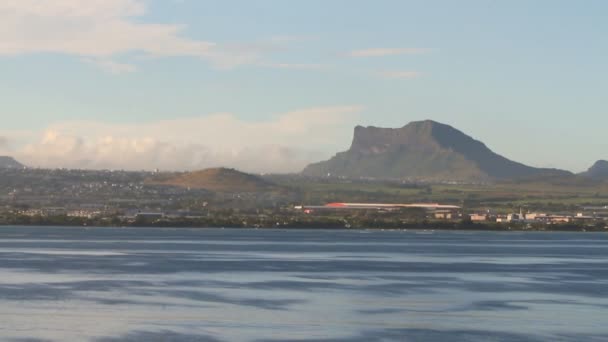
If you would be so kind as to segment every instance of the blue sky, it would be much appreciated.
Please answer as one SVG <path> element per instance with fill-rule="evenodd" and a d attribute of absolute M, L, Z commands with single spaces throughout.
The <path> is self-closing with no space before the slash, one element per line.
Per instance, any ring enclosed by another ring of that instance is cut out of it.
<path fill-rule="evenodd" d="M 608 20 L 607 1 L 453 1 L 231 0 L 215 1 L 193 0 L 23 0 L 0 3 L 0 64 L 3 126 L 0 130 L 0 153 L 15 155 L 31 165 L 82 167 L 188 169 L 226 164 L 252 171 L 294 171 L 311 161 L 326 158 L 349 145 L 354 124 L 399 127 L 413 120 L 430 119 L 448 123 L 481 140 L 506 157 L 538 166 L 560 167 L 580 172 L 598 159 L 608 158 L 606 94 L 608 90 Z"/>

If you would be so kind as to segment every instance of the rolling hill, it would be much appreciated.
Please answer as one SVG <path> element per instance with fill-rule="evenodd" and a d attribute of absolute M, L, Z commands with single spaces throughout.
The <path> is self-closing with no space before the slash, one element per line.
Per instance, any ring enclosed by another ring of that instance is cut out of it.
<path fill-rule="evenodd" d="M 214 168 L 205 170 L 190 172 L 173 174 L 169 174 L 149 179 L 146 183 L 152 185 L 159 185 L 174 186 L 183 188 L 200 189 L 216 192 L 258 192 L 271 191 L 277 189 L 277 186 L 257 176 L 241 172 L 234 169 L 224 168 Z"/>

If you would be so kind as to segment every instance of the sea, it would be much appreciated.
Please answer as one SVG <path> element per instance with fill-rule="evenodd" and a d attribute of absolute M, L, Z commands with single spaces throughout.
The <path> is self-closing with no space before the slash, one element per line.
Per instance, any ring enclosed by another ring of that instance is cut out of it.
<path fill-rule="evenodd" d="M 1 227 L 0 232 L 0 341 L 19 342 L 76 341 L 114 342 L 123 341 L 328 341 L 333 342 L 362 341 L 608 341 L 608 233 L 532 232 L 462 232 L 431 230 L 385 231 L 378 230 L 198 229 L 21 227 Z"/>

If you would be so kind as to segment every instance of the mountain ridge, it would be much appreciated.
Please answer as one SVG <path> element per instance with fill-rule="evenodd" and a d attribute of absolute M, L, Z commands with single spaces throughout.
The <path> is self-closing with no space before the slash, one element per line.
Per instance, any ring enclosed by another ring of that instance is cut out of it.
<path fill-rule="evenodd" d="M 349 150 L 337 154 L 329 160 L 309 165 L 301 173 L 308 176 L 325 176 L 330 175 L 339 177 L 356 178 L 364 177 L 369 178 L 447 180 L 471 181 L 486 180 L 496 180 L 535 176 L 540 174 L 571 175 L 571 172 L 555 169 L 534 168 L 508 159 L 490 150 L 484 143 L 473 138 L 451 126 L 430 120 L 412 122 L 400 128 L 387 128 L 355 126 L 353 141 Z"/>

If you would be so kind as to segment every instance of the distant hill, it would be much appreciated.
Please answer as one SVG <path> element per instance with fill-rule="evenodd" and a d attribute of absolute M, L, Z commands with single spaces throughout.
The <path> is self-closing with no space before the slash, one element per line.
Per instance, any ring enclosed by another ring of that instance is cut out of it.
<path fill-rule="evenodd" d="M 581 176 L 585 176 L 586 177 L 601 180 L 608 180 L 608 161 L 604 160 L 598 160 L 592 167 L 588 169 L 588 171 L 581 173 Z"/>
<path fill-rule="evenodd" d="M 348 151 L 339 153 L 330 160 L 310 165 L 303 170 L 303 175 L 320 177 L 329 175 L 338 177 L 392 179 L 406 179 L 459 181 L 501 180 L 542 175 L 571 175 L 570 172 L 560 170 L 535 168 L 510 160 L 493 152 L 483 143 L 474 139 L 451 126 L 428 120 L 410 123 L 400 129 L 356 126 L 352 145 Z"/>
<path fill-rule="evenodd" d="M 0 156 L 0 169 L 17 169 L 24 168 L 25 166 L 17 161 L 12 157 L 6 156 Z"/>
<path fill-rule="evenodd" d="M 165 175 L 147 180 L 147 184 L 174 186 L 183 188 L 202 189 L 217 192 L 260 192 L 273 190 L 279 187 L 271 183 L 266 181 L 260 177 L 238 171 L 234 169 L 222 168 L 213 168 L 199 171 Z"/>

